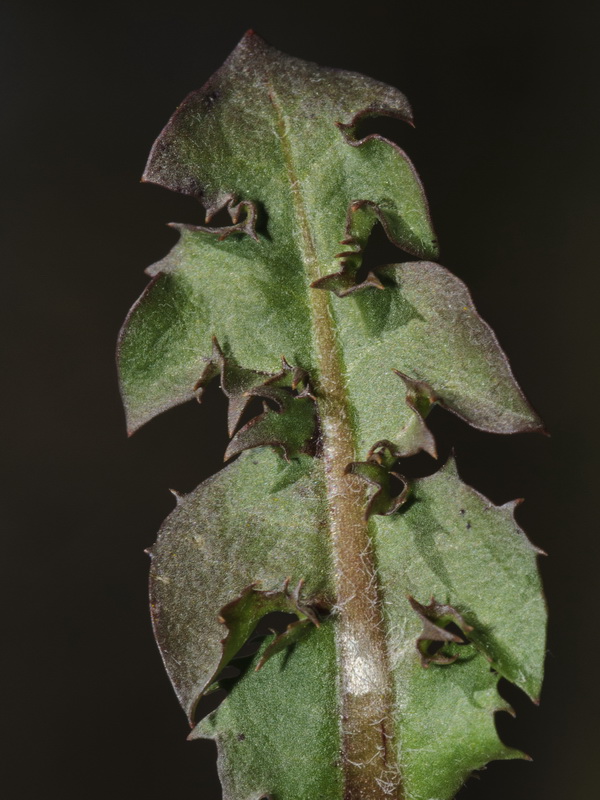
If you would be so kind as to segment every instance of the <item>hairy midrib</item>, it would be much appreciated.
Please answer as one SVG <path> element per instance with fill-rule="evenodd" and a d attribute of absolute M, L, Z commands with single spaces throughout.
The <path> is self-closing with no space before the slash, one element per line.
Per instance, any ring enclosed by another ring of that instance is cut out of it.
<path fill-rule="evenodd" d="M 393 689 L 376 573 L 368 524 L 364 517 L 365 491 L 355 477 L 344 474 L 345 467 L 356 459 L 355 442 L 346 387 L 341 349 L 335 332 L 330 293 L 325 290 L 308 288 L 308 297 L 312 320 L 312 332 L 318 371 L 313 380 L 321 428 L 323 458 L 325 469 L 336 594 L 336 642 L 341 694 L 342 743 L 345 777 L 345 799 L 350 800 L 379 800 L 383 797 L 401 799 L 403 795 L 395 751 L 388 743 L 394 739 L 392 724 Z M 296 219 L 300 234 L 299 245 L 309 284 L 320 277 L 319 258 L 312 234 L 285 114 L 271 83 L 268 94 L 274 111 Z M 395 793 L 390 796 L 389 785 L 394 785 Z"/>

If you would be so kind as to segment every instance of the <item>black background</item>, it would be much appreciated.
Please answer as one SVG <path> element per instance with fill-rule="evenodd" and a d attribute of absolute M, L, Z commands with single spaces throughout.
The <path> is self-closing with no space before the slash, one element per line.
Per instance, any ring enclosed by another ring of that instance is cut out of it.
<path fill-rule="evenodd" d="M 151 143 L 181 99 L 214 72 L 249 26 L 283 51 L 330 66 L 357 70 L 401 88 L 413 103 L 417 125 L 415 132 L 397 123 L 373 123 L 407 149 L 423 179 L 442 248 L 441 261 L 469 284 L 482 315 L 493 325 L 526 392 L 553 436 L 487 436 L 436 410 L 432 423 L 447 448 L 453 440 L 462 476 L 497 502 L 525 495 L 518 517 L 534 541 L 552 556 L 541 564 L 552 617 L 545 689 L 539 710 L 513 691 L 519 718 L 498 720 L 504 738 L 531 753 L 535 761 L 492 765 L 462 789 L 459 800 L 592 797 L 598 781 L 597 596 L 598 544 L 596 517 L 597 350 L 598 122 L 598 17 L 595 4 L 451 2 L 275 3 L 183 3 L 173 0 L 159 8 L 141 3 L 4 3 L 0 11 L 2 75 L 2 239 L 6 409 L 2 579 L 3 796 L 9 798 L 134 798 L 219 797 L 212 742 L 185 743 L 187 728 L 153 643 L 146 606 L 147 548 L 173 502 L 166 487 L 188 490 L 220 467 L 225 442 L 223 401 L 213 386 L 203 408 L 192 404 L 170 412 L 126 441 L 112 352 L 119 325 L 146 282 L 142 269 L 165 254 L 176 238 L 164 222 L 200 220 L 196 202 L 138 182 Z M 390 260 L 383 244 L 368 255 Z"/>

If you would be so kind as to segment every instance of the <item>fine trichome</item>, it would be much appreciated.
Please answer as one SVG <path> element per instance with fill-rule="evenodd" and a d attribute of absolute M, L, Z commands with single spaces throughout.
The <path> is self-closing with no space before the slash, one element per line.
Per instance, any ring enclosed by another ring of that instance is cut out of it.
<path fill-rule="evenodd" d="M 537 431 L 541 424 L 518 388 L 493 332 L 478 315 L 463 283 L 434 261 L 437 248 L 421 183 L 404 151 L 379 135 L 357 136 L 361 119 L 384 115 L 411 122 L 411 109 L 401 92 L 359 74 L 326 68 L 283 55 L 250 31 L 214 76 L 181 104 L 154 145 L 143 179 L 198 198 L 206 210 L 205 225 L 176 225 L 181 239 L 167 256 L 148 270 L 153 280 L 129 314 L 118 344 L 121 386 L 130 432 L 173 406 L 201 396 L 204 386 L 217 376 L 229 403 L 229 465 L 177 502 L 152 549 L 151 604 L 155 633 L 168 673 L 193 727 L 191 738 L 212 737 L 218 744 L 220 773 L 226 800 L 383 800 L 442 800 L 452 797 L 470 772 L 491 760 L 522 757 L 498 739 L 493 712 L 508 709 L 496 688 L 502 676 L 537 700 L 542 676 L 545 612 L 533 547 L 514 520 L 514 502 L 497 507 L 462 482 L 452 458 L 432 476 L 398 483 L 398 459 L 424 451 L 436 456 L 436 445 L 425 419 L 437 403 L 481 430 L 502 433 Z M 412 260 L 361 270 L 364 249 L 375 224 Z M 235 659 L 261 619 L 273 610 L 291 613 L 296 619 L 282 634 L 265 637 L 253 658 Z M 196 725 L 195 710 L 202 695 L 222 686 L 230 691 L 219 708 Z M 239 427 L 252 398 L 262 398 L 264 412 Z M 211 228 L 212 219 L 225 209 L 231 223 Z M 235 678 L 221 674 L 233 662 L 240 670 Z"/>

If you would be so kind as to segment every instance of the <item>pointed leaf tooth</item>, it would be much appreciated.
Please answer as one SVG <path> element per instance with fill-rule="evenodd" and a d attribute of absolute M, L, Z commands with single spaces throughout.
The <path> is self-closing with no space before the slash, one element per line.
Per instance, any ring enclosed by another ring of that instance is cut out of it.
<path fill-rule="evenodd" d="M 247 395 L 262 398 L 264 401 L 270 401 L 276 408 L 274 409 L 280 413 L 288 406 L 290 398 L 295 397 L 283 388 L 273 385 L 266 384 L 253 387 L 246 392 Z M 265 406 L 267 410 L 271 407 L 267 402 Z"/>
<path fill-rule="evenodd" d="M 413 379 L 399 370 L 394 368 L 392 370 L 403 382 L 406 388 L 407 394 L 407 402 L 414 410 L 419 412 L 422 416 L 426 416 L 429 412 L 431 408 L 439 399 L 431 386 L 425 381 Z"/>
<path fill-rule="evenodd" d="M 360 269 L 369 237 L 376 222 L 381 221 L 387 235 L 391 234 L 384 223 L 380 210 L 375 204 L 364 201 L 355 201 L 350 204 L 347 212 L 345 237 L 341 243 L 352 245 L 352 249 L 335 254 L 334 259 L 339 260 L 339 267 L 337 271 L 326 275 L 311 283 L 312 288 L 323 289 L 332 291 L 339 297 L 347 297 L 353 293 L 372 286 L 381 289 L 385 288 L 377 276 L 372 271 L 363 282 L 357 283 L 357 275 Z"/>
<path fill-rule="evenodd" d="M 358 141 L 354 136 L 355 130 L 360 121 L 366 118 L 382 116 L 390 117 L 399 119 L 412 126 L 413 124 L 413 113 L 409 102 L 405 95 L 392 87 L 385 87 L 388 89 L 387 96 L 380 94 L 377 101 L 374 100 L 372 104 L 360 110 L 350 119 L 346 121 L 336 123 L 349 140 Z"/>
<path fill-rule="evenodd" d="M 298 620 L 289 624 L 284 632 L 275 636 L 273 640 L 265 650 L 255 667 L 255 671 L 259 671 L 273 655 L 292 646 L 293 646 L 302 640 L 306 635 L 309 629 L 313 624 L 311 620 L 307 619 Z"/>
<path fill-rule="evenodd" d="M 221 373 L 224 355 L 215 336 L 212 336 L 212 353 L 210 358 L 204 358 L 205 366 L 200 376 L 192 388 L 198 401 L 201 402 L 205 386 Z"/>
<path fill-rule="evenodd" d="M 227 628 L 227 633 L 220 641 L 222 651 L 220 659 L 199 690 L 189 711 L 191 720 L 197 702 L 215 682 L 218 676 L 250 638 L 257 625 L 264 616 L 275 611 L 293 613 L 303 620 L 318 627 L 320 623 L 313 607 L 311 599 L 303 600 L 300 595 L 306 582 L 301 578 L 293 592 L 289 590 L 290 578 L 286 577 L 278 589 L 264 590 L 257 588 L 259 584 L 254 582 L 246 586 L 239 595 L 221 608 L 217 615 L 218 622 Z M 155 572 L 154 580 L 170 582 L 168 578 L 162 576 Z M 322 601 L 316 599 L 317 605 Z"/>
<path fill-rule="evenodd" d="M 316 411 L 314 401 L 309 397 L 297 397 L 275 387 L 263 386 L 251 391 L 259 396 L 266 397 L 281 405 L 279 410 L 274 410 L 265 405 L 263 413 L 251 420 L 236 433 L 229 444 L 225 454 L 225 461 L 246 450 L 258 447 L 269 446 L 280 448 L 286 461 L 304 452 L 310 452 L 310 443 L 314 438 L 316 430 Z"/>
<path fill-rule="evenodd" d="M 516 498 L 501 505 L 497 507 L 502 510 L 507 510 L 514 518 L 514 513 L 516 509 L 522 505 L 524 501 L 524 498 Z"/>
<path fill-rule="evenodd" d="M 219 752 L 219 771 L 223 786 L 223 795 L 234 800 L 262 798 L 267 795 L 284 800 L 321 797 L 331 800 L 343 800 L 343 777 L 338 761 L 341 748 L 339 719 L 334 712 L 336 705 L 336 681 L 335 648 L 331 623 L 319 629 L 308 627 L 305 637 L 297 647 L 275 653 L 258 672 L 254 669 L 269 644 L 268 639 L 256 655 L 253 662 L 218 709 L 198 724 L 189 738 L 211 738 L 216 740 Z"/>
<path fill-rule="evenodd" d="M 171 227 L 181 230 L 214 235 L 218 241 L 223 241 L 228 237 L 234 234 L 244 234 L 257 241 L 256 225 L 258 216 L 256 205 L 248 200 L 236 203 L 234 198 L 228 198 L 226 202 L 218 208 L 213 209 L 211 214 L 206 213 L 206 219 L 208 223 L 216 213 L 226 207 L 234 224 L 220 227 L 213 227 L 206 225 L 199 225 L 175 223 L 171 223 Z"/>
<path fill-rule="evenodd" d="M 473 631 L 473 627 L 466 623 L 465 619 L 455 608 L 448 604 L 442 604 L 436 601 L 434 597 L 430 598 L 430 603 L 426 606 L 421 604 L 413 597 L 409 595 L 408 599 L 414 611 L 416 611 L 421 620 L 428 630 L 435 630 L 440 633 L 442 641 L 447 641 L 462 642 L 461 638 L 444 628 L 443 625 L 453 622 L 462 630 L 465 635 Z"/>
<path fill-rule="evenodd" d="M 472 626 L 468 625 L 460 613 L 450 605 L 438 603 L 432 596 L 429 605 L 425 606 L 421 604 L 413 597 L 409 595 L 408 599 L 411 606 L 421 620 L 423 628 L 416 641 L 416 647 L 421 659 L 422 667 L 428 667 L 431 663 L 447 665 L 454 663 L 458 659 L 458 654 L 449 655 L 440 650 L 434 653 L 429 652 L 430 646 L 434 643 L 446 643 L 453 642 L 459 644 L 465 644 L 464 640 L 445 627 L 450 622 L 456 623 L 465 636 L 473 631 Z"/>
<path fill-rule="evenodd" d="M 169 491 L 171 494 L 175 499 L 177 505 L 179 505 L 185 497 L 186 495 L 182 493 L 175 489 L 169 488 Z"/>
<path fill-rule="evenodd" d="M 508 714 L 514 719 L 515 719 L 517 715 L 515 710 L 507 701 L 503 704 L 499 705 L 494 709 L 494 713 L 504 712 Z"/>
<path fill-rule="evenodd" d="M 343 298 L 368 288 L 373 288 L 377 290 L 382 290 L 386 289 L 374 272 L 369 272 L 365 279 L 360 283 L 353 284 L 345 288 L 334 289 L 332 284 L 331 286 L 326 283 L 324 278 L 322 283 L 316 282 L 313 284 L 314 288 L 330 288 L 335 291 L 338 297 Z"/>
<path fill-rule="evenodd" d="M 355 413 L 359 452 L 364 452 L 374 440 L 388 439 L 410 455 L 423 448 L 431 455 L 434 451 L 434 441 L 394 384 L 398 382 L 391 370 L 396 369 L 418 384 L 428 384 L 436 402 L 478 428 L 499 433 L 535 431 L 540 423 L 515 381 L 505 356 L 488 326 L 478 315 L 465 286 L 441 266 L 428 262 L 409 262 L 378 268 L 377 276 L 385 287 L 384 291 L 359 291 L 351 298 L 333 299 L 347 373 L 351 376 L 348 386 L 349 398 Z"/>
<path fill-rule="evenodd" d="M 304 621 L 314 625 L 315 614 L 311 607 L 300 600 L 300 592 L 305 581 L 300 581 L 297 588 L 292 592 L 288 591 L 291 578 L 287 577 L 280 588 L 271 590 L 259 590 L 256 582 L 248 585 L 239 596 L 225 605 L 218 614 L 218 621 L 227 628 L 226 636 L 221 640 L 222 652 L 221 658 L 212 675 L 206 683 L 207 687 L 213 684 L 220 672 L 229 664 L 240 649 L 251 637 L 260 620 L 268 614 L 276 611 L 301 615 Z M 290 637 L 290 642 L 298 640 L 295 634 Z M 275 652 L 286 645 L 277 645 Z"/>
<path fill-rule="evenodd" d="M 274 267 L 264 261 L 265 253 L 245 253 L 236 236 L 219 243 L 213 235 L 179 227 L 180 239 L 168 256 L 152 268 L 153 280 L 129 314 L 120 335 L 118 350 L 121 389 L 130 433 L 161 412 L 201 395 L 203 386 L 215 375 L 212 336 L 227 344 L 227 354 L 248 369 L 264 374 L 273 374 L 279 371 L 278 352 L 282 349 L 294 353 L 307 364 L 311 362 L 310 327 L 297 300 L 304 279 L 300 271 L 293 272 L 286 276 L 286 294 L 274 303 L 275 285 L 264 273 L 272 275 Z M 256 319 L 261 319 L 260 336 L 248 335 L 256 328 Z M 252 248 L 259 246 L 246 237 Z M 262 266 L 257 266 L 254 255 Z"/>
<path fill-rule="evenodd" d="M 233 191 L 239 159 L 261 144 L 263 149 L 271 145 L 258 124 L 255 130 L 240 120 L 234 98 L 244 106 L 260 109 L 266 104 L 268 111 L 268 80 L 278 94 L 288 95 L 290 84 L 319 90 L 314 97 L 312 119 L 327 119 L 342 168 L 346 168 L 351 176 L 358 172 L 351 152 L 345 155 L 344 150 L 351 138 L 349 132 L 362 117 L 379 114 L 397 116 L 410 121 L 410 107 L 401 92 L 353 73 L 317 67 L 286 56 L 255 38 L 244 37 L 222 67 L 199 91 L 192 94 L 183 102 L 155 144 L 144 174 L 144 179 L 189 194 L 200 196 L 208 207 L 217 202 L 223 203 L 228 194 L 218 187 L 229 184 Z M 366 142 L 366 151 L 362 156 L 371 169 L 398 176 L 422 208 L 426 206 L 420 185 L 405 164 L 406 158 L 398 148 L 385 141 L 387 164 L 380 166 L 370 152 L 370 142 Z M 230 160 L 226 161 L 221 132 L 229 127 L 246 129 L 243 141 L 232 142 L 228 150 Z M 370 183 L 368 168 L 358 181 Z M 337 121 L 345 134 L 341 137 L 335 127 Z M 221 171 L 220 182 L 215 179 L 215 170 Z M 402 192 L 398 192 L 398 204 L 402 207 Z"/>
<path fill-rule="evenodd" d="M 345 467 L 345 473 L 355 475 L 372 486 L 376 486 L 376 491 L 372 492 L 365 511 L 366 520 L 373 514 L 390 515 L 396 512 L 406 501 L 410 493 L 410 485 L 403 476 L 391 471 L 374 459 L 364 462 L 353 462 Z M 399 495 L 392 496 L 390 484 L 390 475 L 403 482 L 404 486 Z"/>
<path fill-rule="evenodd" d="M 366 460 L 379 464 L 388 470 L 392 470 L 397 462 L 398 456 L 396 445 L 392 442 L 388 440 L 379 440 L 369 449 Z"/>
<path fill-rule="evenodd" d="M 236 204 L 236 196 L 232 193 L 223 195 L 218 194 L 212 202 L 208 201 L 204 196 L 203 201 L 205 209 L 205 220 L 208 225 L 216 215 L 221 211 L 225 209 L 229 210 Z M 143 181 L 148 180 L 144 174 Z"/>
<path fill-rule="evenodd" d="M 373 522 L 379 533 L 374 541 L 389 548 L 394 541 L 394 558 L 414 560 L 421 565 L 422 579 L 429 574 L 429 579 L 419 590 L 420 594 L 435 592 L 435 596 L 445 595 L 452 606 L 458 608 L 473 628 L 467 637 L 483 658 L 489 661 L 497 672 L 521 688 L 531 697 L 538 697 L 545 651 L 545 627 L 546 611 L 536 564 L 536 554 L 511 516 L 461 481 L 452 458 L 438 473 L 412 482 L 415 501 L 393 517 L 374 517 Z M 382 577 L 389 583 L 398 579 L 393 570 Z M 382 532 L 392 525 L 395 529 L 391 540 Z M 412 596 L 419 596 L 414 585 L 410 588 Z M 418 524 L 419 515 L 423 520 L 422 527 Z"/>
<path fill-rule="evenodd" d="M 397 455 L 407 457 L 422 451 L 426 452 L 434 458 L 437 458 L 437 448 L 434 436 L 426 425 L 425 421 L 432 407 L 438 400 L 432 387 L 424 381 L 414 380 L 397 369 L 392 370 L 403 382 L 406 389 L 406 403 L 414 414 L 399 435 L 399 444 L 397 448 Z"/>
<path fill-rule="evenodd" d="M 406 187 L 406 197 L 403 202 L 399 197 L 391 198 L 387 197 L 371 183 L 358 189 L 362 196 L 349 205 L 346 227 L 346 238 L 351 238 L 363 245 L 376 219 L 380 222 L 389 241 L 409 254 L 422 258 L 437 258 L 439 248 L 432 224 L 428 206 L 420 179 L 406 154 L 398 146 L 386 139 L 377 135 L 371 135 L 359 141 L 353 141 L 344 135 L 345 142 L 360 152 L 360 158 L 368 162 L 368 155 L 377 156 L 380 162 L 376 171 L 387 168 L 391 173 L 395 172 L 399 179 Z M 415 205 L 411 209 L 406 201 L 410 195 Z M 418 213 L 414 213 L 418 206 Z"/>
<path fill-rule="evenodd" d="M 369 272 L 364 282 L 364 285 L 372 287 L 382 291 L 385 290 L 385 286 L 381 282 L 375 272 Z"/>
<path fill-rule="evenodd" d="M 217 676 L 250 638 L 254 630 L 262 618 L 267 614 L 276 611 L 293 613 L 296 607 L 288 591 L 288 585 L 286 581 L 279 590 L 269 590 L 263 591 L 256 588 L 256 583 L 248 585 L 237 598 L 233 599 L 220 610 L 218 617 L 219 622 L 227 628 L 226 636 L 221 640 L 222 650 L 221 659 L 208 683 L 212 684 Z"/>
<path fill-rule="evenodd" d="M 210 381 L 216 374 L 221 374 L 221 389 L 228 398 L 229 402 L 228 409 L 228 433 L 232 437 L 241 418 L 251 400 L 250 390 L 257 385 L 276 377 L 274 374 L 264 373 L 242 367 L 231 357 L 226 357 L 218 343 L 217 339 L 213 336 L 213 355 L 211 361 L 197 385 L 199 386 L 206 382 L 206 375 Z"/>

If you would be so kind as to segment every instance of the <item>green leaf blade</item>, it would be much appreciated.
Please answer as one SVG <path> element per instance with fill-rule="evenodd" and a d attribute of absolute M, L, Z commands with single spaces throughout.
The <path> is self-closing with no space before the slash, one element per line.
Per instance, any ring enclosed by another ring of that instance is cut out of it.
<path fill-rule="evenodd" d="M 399 758 L 410 798 L 451 798 L 469 773 L 491 760 L 521 757 L 501 742 L 494 728 L 493 713 L 508 707 L 495 688 L 501 675 L 524 690 L 534 701 L 539 698 L 545 652 L 546 611 L 536 563 L 538 552 L 525 537 L 507 507 L 496 507 L 461 481 L 451 460 L 441 471 L 414 483 L 412 500 L 393 516 L 374 516 L 375 544 L 397 694 Z M 459 659 L 450 665 L 431 664 L 426 670 L 420 665 L 415 644 L 422 624 L 407 602 L 408 593 L 424 604 L 432 597 L 457 609 L 474 630 L 467 636 L 472 644 L 453 648 Z"/>
<path fill-rule="evenodd" d="M 324 516 L 320 470 L 298 464 L 291 484 L 285 480 L 286 465 L 274 451 L 264 448 L 245 454 L 182 499 L 163 525 L 156 544 L 152 549 L 151 601 L 155 634 L 177 694 L 185 710 L 191 716 L 198 700 L 224 666 L 222 659 L 222 644 L 226 631 L 218 619 L 223 607 L 240 597 L 251 583 L 261 590 L 277 592 L 288 578 L 293 586 L 304 581 L 302 595 L 326 606 L 332 597 L 330 552 L 323 534 Z M 245 635 L 229 655 L 233 657 L 263 615 L 271 610 L 285 609 L 264 607 L 248 610 L 254 616 L 248 621 Z"/>
<path fill-rule="evenodd" d="M 404 710 L 399 757 L 402 772 L 406 778 L 406 796 L 412 800 L 451 800 L 472 772 L 482 768 L 491 761 L 523 758 L 523 754 L 504 745 L 499 739 L 494 720 L 494 712 L 506 710 L 506 704 L 497 691 L 498 675 L 492 674 L 484 660 L 479 657 L 445 666 L 435 666 L 425 669 L 415 663 L 408 690 L 426 698 L 430 713 L 422 713 L 423 700 L 419 708 L 412 704 Z"/>
<path fill-rule="evenodd" d="M 267 231 L 276 248 L 281 236 L 288 240 L 292 231 L 300 238 L 289 186 L 289 161 L 294 162 L 296 183 L 305 198 L 315 245 L 326 271 L 333 265 L 345 232 L 347 211 L 352 203 L 362 200 L 382 203 L 382 213 L 389 216 L 397 244 L 423 256 L 433 256 L 437 253 L 423 189 L 407 157 L 395 146 L 379 137 L 357 142 L 346 131 L 362 117 L 381 113 L 411 120 L 409 104 L 400 92 L 359 74 L 319 67 L 282 54 L 253 34 L 248 34 L 204 88 L 186 98 L 155 144 L 143 179 L 197 196 L 211 209 L 221 207 L 229 196 L 250 198 L 260 209 L 268 209 Z M 286 137 L 289 153 L 282 149 L 282 139 Z"/>
<path fill-rule="evenodd" d="M 222 705 L 196 727 L 190 737 L 215 739 L 219 752 L 218 766 L 225 800 L 245 800 L 267 796 L 283 800 L 314 800 L 318 798 L 343 800 L 343 779 L 339 764 L 341 743 L 336 689 L 337 675 L 333 626 L 326 622 L 320 629 L 313 628 L 302 641 L 290 650 L 275 654 L 257 673 L 255 669 L 268 645 L 268 641 L 263 646 Z"/>
<path fill-rule="evenodd" d="M 218 242 L 217 236 L 181 228 L 181 239 L 169 255 L 149 270 L 154 280 L 130 312 L 120 336 L 119 355 L 122 393 L 127 414 L 129 430 L 133 431 L 160 413 L 195 396 L 198 383 L 212 354 L 213 336 L 247 369 L 265 372 L 279 372 L 282 353 L 293 363 L 313 364 L 313 359 L 303 274 L 297 270 L 273 280 L 274 267 L 262 257 L 269 254 L 267 248 L 246 236 L 239 240 Z"/>
<path fill-rule="evenodd" d="M 414 419 L 414 411 L 405 402 L 405 388 L 392 369 L 398 370 L 414 380 L 426 382 L 432 389 L 439 403 L 453 411 L 476 427 L 495 433 L 510 433 L 540 430 L 542 424 L 525 399 L 512 374 L 506 358 L 489 326 L 479 317 L 464 284 L 441 266 L 430 262 L 413 262 L 386 266 L 377 272 L 385 282 L 385 290 L 368 288 L 347 297 L 334 299 L 334 308 L 344 351 L 350 401 L 354 407 L 359 451 L 363 456 L 376 441 L 387 439 L 401 446 L 404 431 Z"/>
<path fill-rule="evenodd" d="M 390 587 L 399 586 L 423 603 L 432 596 L 457 608 L 473 629 L 470 638 L 499 673 L 521 688 L 534 700 L 539 699 L 545 651 L 545 631 L 546 611 L 537 564 L 540 551 L 531 544 L 515 521 L 511 508 L 495 506 L 460 480 L 454 462 L 450 459 L 443 469 L 431 476 L 414 482 L 412 501 L 393 517 L 374 517 L 377 547 L 381 547 L 382 585 Z M 395 592 L 391 598 L 393 607 L 403 602 L 402 592 Z"/>

